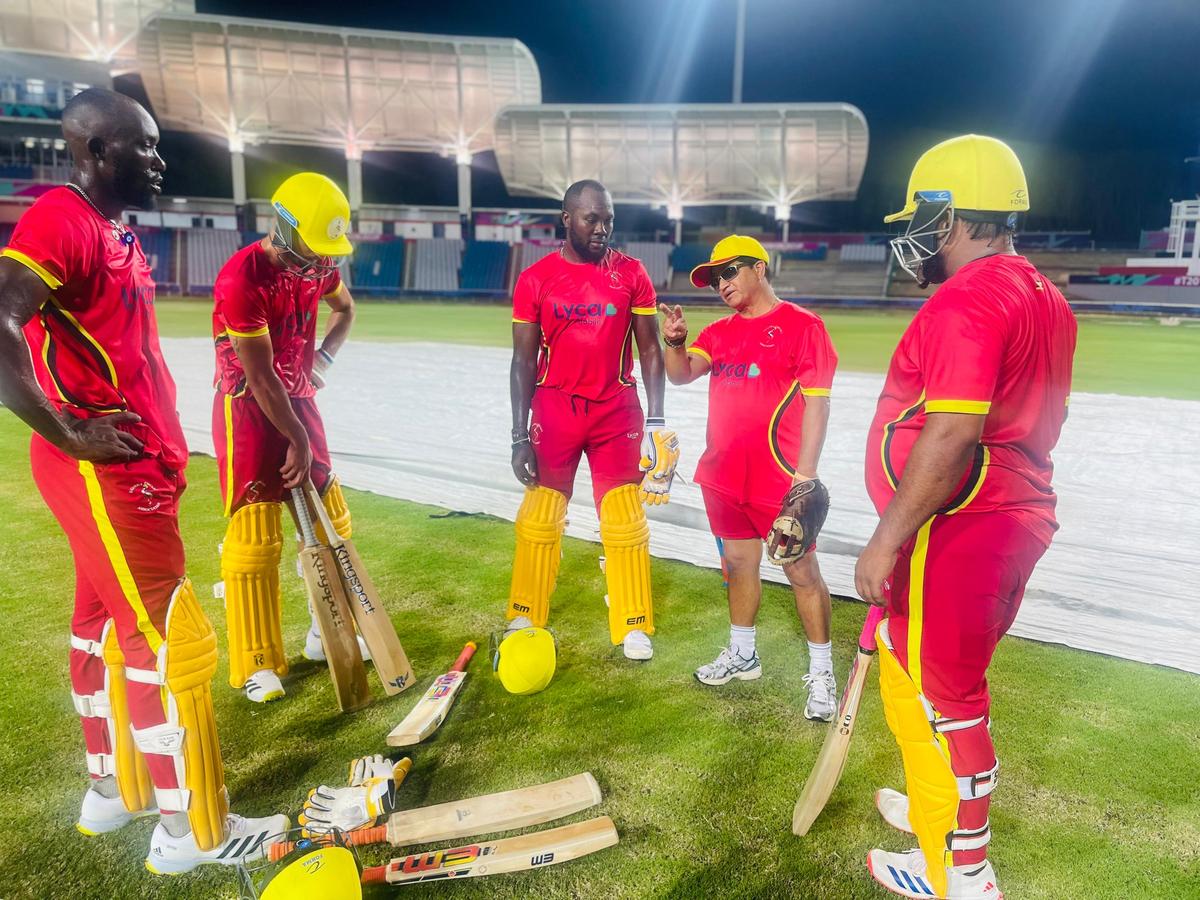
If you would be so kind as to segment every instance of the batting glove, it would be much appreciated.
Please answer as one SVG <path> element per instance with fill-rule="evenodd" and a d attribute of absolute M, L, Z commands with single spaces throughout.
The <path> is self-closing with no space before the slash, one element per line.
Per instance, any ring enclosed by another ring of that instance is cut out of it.
<path fill-rule="evenodd" d="M 298 820 L 306 837 L 329 833 L 335 828 L 345 831 L 361 827 L 377 825 L 398 807 L 397 791 L 411 767 L 411 760 L 407 757 L 396 763 L 388 777 L 369 777 L 360 785 L 338 788 L 322 785 L 310 791 Z"/>
<path fill-rule="evenodd" d="M 640 469 L 645 473 L 639 492 L 642 502 L 648 505 L 659 505 L 669 503 L 671 487 L 680 456 L 678 440 L 675 431 L 667 430 L 664 418 L 647 418 L 641 445 Z"/>

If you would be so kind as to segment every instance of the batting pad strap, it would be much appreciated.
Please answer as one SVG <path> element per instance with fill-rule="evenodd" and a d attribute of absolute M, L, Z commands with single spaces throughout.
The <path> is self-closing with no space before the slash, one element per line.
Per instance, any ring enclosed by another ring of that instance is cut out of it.
<path fill-rule="evenodd" d="M 126 679 L 130 681 L 143 684 L 160 685 L 164 684 L 163 679 L 156 670 L 150 670 L 131 667 L 126 666 L 124 670 Z"/>
<path fill-rule="evenodd" d="M 72 700 L 75 710 L 79 716 L 87 718 L 111 718 L 111 707 L 107 692 L 102 689 L 88 695 L 83 695 L 72 692 Z"/>
<path fill-rule="evenodd" d="M 998 779 L 999 761 L 993 767 L 985 772 L 967 776 L 957 776 L 960 800 L 972 800 L 986 797 L 994 791 Z"/>
<path fill-rule="evenodd" d="M 990 844 L 990 819 L 979 829 L 965 830 L 961 829 L 951 832 L 949 843 L 949 848 L 952 852 L 980 850 Z"/>
<path fill-rule="evenodd" d="M 116 774 L 113 754 L 109 753 L 86 753 L 86 760 L 87 768 L 90 775 L 99 778 L 112 776 Z"/>
<path fill-rule="evenodd" d="M 977 726 L 985 721 L 986 716 L 981 716 L 969 719 L 956 719 L 938 716 L 933 724 L 934 729 L 939 733 L 945 734 L 963 730 Z"/>
<path fill-rule="evenodd" d="M 80 651 L 97 658 L 103 659 L 103 639 L 99 640 L 92 640 L 84 638 L 74 634 L 70 634 L 70 645 L 72 649 Z"/>

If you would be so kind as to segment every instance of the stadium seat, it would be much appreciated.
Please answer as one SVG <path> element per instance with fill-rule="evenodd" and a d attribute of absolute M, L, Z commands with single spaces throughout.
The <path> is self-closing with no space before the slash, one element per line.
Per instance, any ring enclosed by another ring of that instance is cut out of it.
<path fill-rule="evenodd" d="M 460 289 L 466 291 L 504 291 L 506 287 L 507 264 L 509 255 L 510 245 L 503 242 L 481 241 L 467 242 L 463 255 L 460 276 Z"/>
<path fill-rule="evenodd" d="M 194 294 L 207 294 L 211 291 L 217 275 L 226 262 L 240 246 L 241 236 L 236 230 L 212 229 L 191 229 L 183 233 L 186 237 L 187 261 L 187 282 L 188 292 Z"/>
<path fill-rule="evenodd" d="M 464 241 L 455 239 L 433 238 L 423 238 L 409 241 L 410 249 L 409 257 L 412 270 L 411 288 L 416 291 L 455 291 L 459 289 L 459 270 L 462 264 Z"/>
<path fill-rule="evenodd" d="M 367 295 L 394 295 L 401 289 L 405 254 L 404 241 L 388 240 L 384 241 L 357 241 L 349 268 L 350 281 L 356 293 Z"/>

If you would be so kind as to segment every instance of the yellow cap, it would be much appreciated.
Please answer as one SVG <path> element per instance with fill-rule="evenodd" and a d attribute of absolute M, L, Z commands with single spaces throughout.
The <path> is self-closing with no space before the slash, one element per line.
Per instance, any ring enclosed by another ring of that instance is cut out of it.
<path fill-rule="evenodd" d="M 347 900 L 357 900 L 362 896 L 360 873 L 352 852 L 344 846 L 324 846 L 300 857 L 287 865 L 270 879 L 261 894 L 261 900 L 307 900 L 314 897 L 343 898 Z"/>
<path fill-rule="evenodd" d="M 339 257 L 351 254 L 354 250 L 346 234 L 350 219 L 349 202 L 341 190 L 329 177 L 313 172 L 303 172 L 290 177 L 279 187 L 272 198 L 272 205 L 277 215 L 291 225 L 311 251 L 320 256 Z"/>
<path fill-rule="evenodd" d="M 1030 209 L 1027 183 L 1020 161 L 1008 145 L 995 138 L 970 134 L 951 139 L 938 144 L 925 152 L 916 163 L 909 179 L 906 205 L 903 209 L 884 218 L 885 223 L 911 219 L 917 207 L 918 193 L 939 195 L 948 192 L 949 196 L 937 198 L 948 200 L 954 209 L 1000 212 L 1024 212 Z"/>
<path fill-rule="evenodd" d="M 722 267 L 737 258 L 748 257 L 760 260 L 770 264 L 770 258 L 768 253 L 759 241 L 750 236 L 740 235 L 731 235 L 721 240 L 714 246 L 709 261 L 694 268 L 690 275 L 691 281 L 695 287 L 709 287 L 711 282 L 711 269 Z"/>
<path fill-rule="evenodd" d="M 520 695 L 529 695 L 543 690 L 551 681 L 556 669 L 556 650 L 553 636 L 544 628 L 529 627 L 519 630 L 507 636 L 498 647 L 495 670 L 502 684 L 509 693 Z"/>

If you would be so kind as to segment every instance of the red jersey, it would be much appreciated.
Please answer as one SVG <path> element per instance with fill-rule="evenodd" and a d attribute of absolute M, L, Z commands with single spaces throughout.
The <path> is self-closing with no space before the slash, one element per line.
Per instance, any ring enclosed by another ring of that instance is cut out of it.
<path fill-rule="evenodd" d="M 559 251 L 548 255 L 521 273 L 513 295 L 513 321 L 540 325 L 542 340 L 536 383 L 593 401 L 608 400 L 626 388 L 634 388 L 632 339 L 633 315 L 657 315 L 657 297 L 642 262 L 611 249 L 599 264 L 568 262 Z"/>
<path fill-rule="evenodd" d="M 912 448 L 930 412 L 956 412 L 986 415 L 982 437 L 967 473 L 939 510 L 943 513 L 1002 511 L 1013 516 L 1048 546 L 1056 528 L 1051 455 L 1066 417 L 1077 323 L 1063 295 L 1022 256 L 999 254 L 970 262 L 949 278 L 917 313 L 897 345 L 869 433 L 866 460 L 866 487 L 880 514 L 890 501 Z"/>
<path fill-rule="evenodd" d="M 707 325 L 688 349 L 709 361 L 709 404 L 706 445 L 695 475 L 696 482 L 749 503 L 777 504 L 790 486 L 800 449 L 806 397 L 829 396 L 837 362 L 837 354 L 821 318 L 791 302 L 781 302 L 767 314 L 750 318 L 735 313 Z"/>
<path fill-rule="evenodd" d="M 256 242 L 236 252 L 220 271 L 214 286 L 213 334 L 216 346 L 216 388 L 223 393 L 242 397 L 247 391 L 245 374 L 228 336 L 249 337 L 270 335 L 273 351 L 273 366 L 290 397 L 312 397 L 316 392 L 310 378 L 315 350 L 317 316 L 320 301 L 337 293 L 342 281 L 336 270 L 320 279 L 305 279 L 272 265 L 260 243 Z"/>
<path fill-rule="evenodd" d="M 143 441 L 145 457 L 158 457 L 167 468 L 180 472 L 186 466 L 187 450 L 176 407 L 176 388 L 161 353 L 154 311 L 155 283 L 139 242 L 123 243 L 120 232 L 73 189 L 59 186 L 40 197 L 22 216 L 3 255 L 15 259 L 36 273 L 50 290 L 50 297 L 24 328 L 38 382 L 56 409 L 83 419 L 126 409 L 142 417 L 140 423 L 121 427 Z"/>

